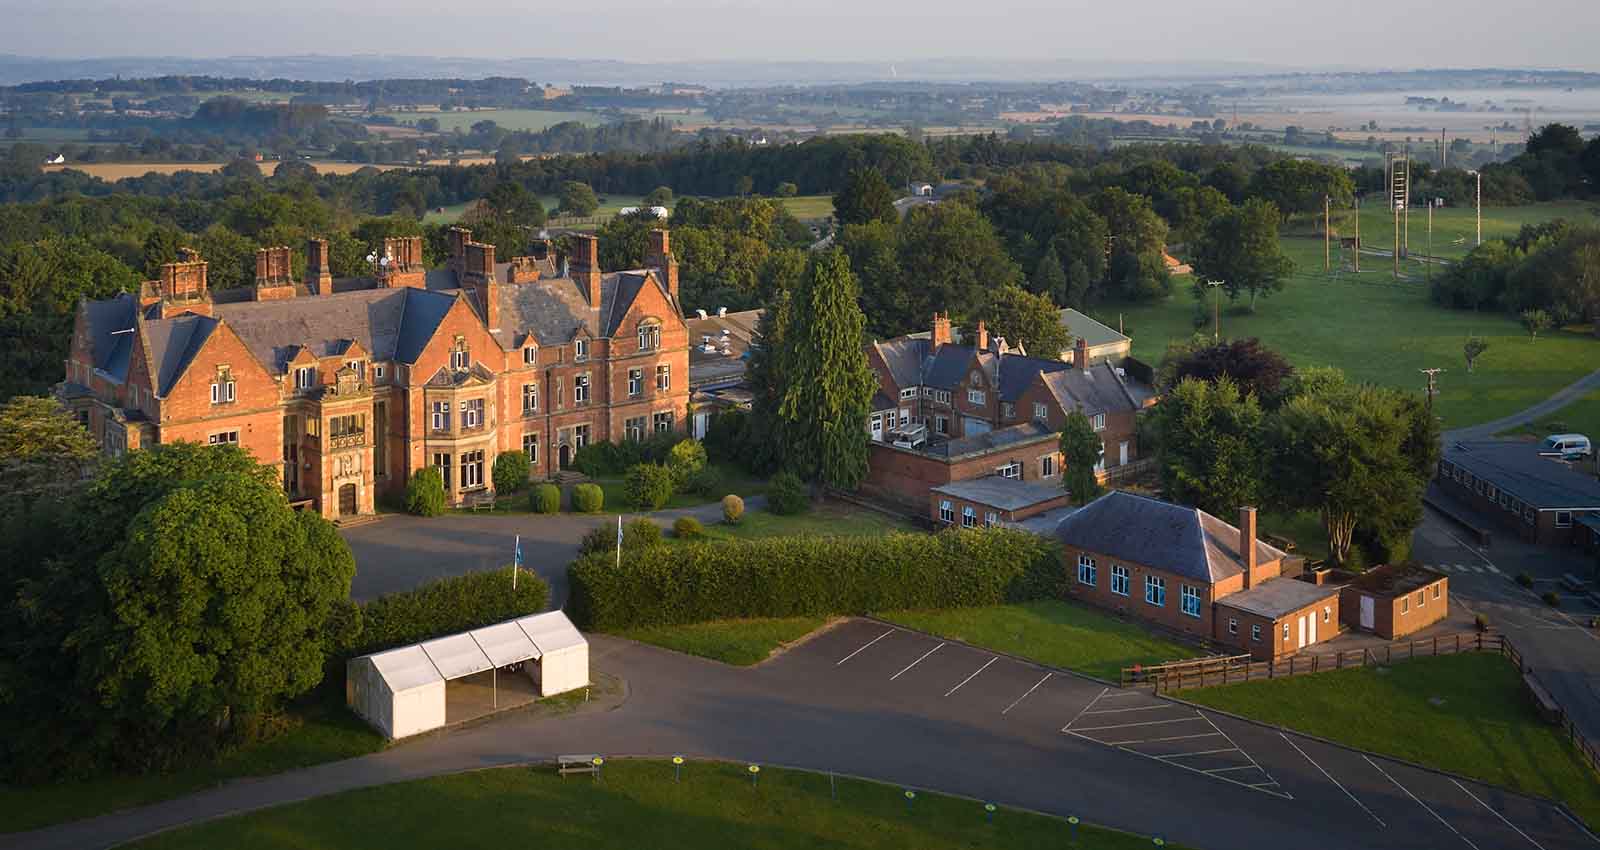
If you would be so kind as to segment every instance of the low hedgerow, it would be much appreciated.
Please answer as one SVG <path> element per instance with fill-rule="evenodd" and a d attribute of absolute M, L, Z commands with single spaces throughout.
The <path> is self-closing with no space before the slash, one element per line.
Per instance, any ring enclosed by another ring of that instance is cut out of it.
<path fill-rule="evenodd" d="M 549 599 L 549 586 L 538 575 L 524 568 L 516 580 L 516 590 L 512 591 L 512 575 L 508 566 L 491 572 L 476 572 L 432 582 L 412 590 L 383 596 L 362 605 L 361 628 L 348 655 L 360 655 L 463 631 L 544 611 Z"/>
<path fill-rule="evenodd" d="M 620 568 L 613 559 L 596 554 L 580 558 L 571 568 L 571 615 L 582 628 L 605 631 L 644 626 L 675 625 L 730 618 L 854 615 L 897 609 L 938 609 L 989 605 L 1058 595 L 1064 571 L 1054 547 L 1043 537 L 1011 529 L 951 530 L 935 535 L 901 533 L 869 537 L 782 537 L 625 550 Z"/>
<path fill-rule="evenodd" d="M 626 523 L 623 539 L 623 545 L 625 549 L 641 547 L 658 546 L 662 543 L 663 536 L 661 528 L 654 522 L 648 519 L 640 518 Z"/>

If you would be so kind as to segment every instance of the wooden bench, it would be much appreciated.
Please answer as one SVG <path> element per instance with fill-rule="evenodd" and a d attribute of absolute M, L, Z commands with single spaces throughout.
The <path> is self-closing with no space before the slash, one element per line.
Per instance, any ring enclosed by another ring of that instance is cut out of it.
<path fill-rule="evenodd" d="M 1537 680 L 1531 672 L 1524 672 L 1523 677 L 1525 683 L 1536 704 L 1537 709 L 1541 717 L 1547 722 L 1555 723 L 1559 722 L 1562 716 L 1562 710 L 1553 697 Z"/>
<path fill-rule="evenodd" d="M 493 510 L 495 506 L 495 495 L 485 490 L 468 493 L 464 498 L 465 506 L 474 512 L 482 510 Z"/>
<path fill-rule="evenodd" d="M 558 755 L 558 774 L 564 776 L 570 773 L 587 773 L 594 774 L 599 772 L 599 766 L 595 763 L 600 757 L 596 754 L 576 754 L 572 755 Z"/>

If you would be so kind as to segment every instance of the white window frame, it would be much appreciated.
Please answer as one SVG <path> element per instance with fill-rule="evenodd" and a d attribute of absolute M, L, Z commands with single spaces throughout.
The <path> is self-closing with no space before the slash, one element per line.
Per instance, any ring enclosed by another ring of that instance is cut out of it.
<path fill-rule="evenodd" d="M 219 432 L 208 435 L 208 445 L 214 446 L 223 445 L 239 445 L 239 432 L 236 430 Z"/>
<path fill-rule="evenodd" d="M 1260 624 L 1251 624 L 1251 638 L 1252 642 L 1260 642 L 1262 635 L 1262 629 Z"/>
<path fill-rule="evenodd" d="M 628 372 L 628 396 L 635 397 L 642 395 L 642 367 L 637 368 L 630 368 Z"/>
<path fill-rule="evenodd" d="M 524 365 L 531 366 L 537 364 L 537 357 L 538 349 L 536 345 L 527 345 L 522 348 Z"/>
<path fill-rule="evenodd" d="M 531 464 L 538 464 L 538 434 L 524 434 L 522 442 L 523 451 Z"/>
<path fill-rule="evenodd" d="M 588 359 L 588 339 L 579 338 L 574 340 L 574 358 L 575 362 L 582 362 Z"/>
<path fill-rule="evenodd" d="M 1238 620 L 1235 618 L 1229 618 L 1227 628 L 1228 634 L 1236 636 L 1238 633 Z"/>
<path fill-rule="evenodd" d="M 295 387 L 302 390 L 311 388 L 315 386 L 317 370 L 315 366 L 302 366 L 296 368 L 295 375 Z"/>
<path fill-rule="evenodd" d="M 954 509 L 951 500 L 943 499 L 939 505 L 939 515 L 940 521 L 949 524 L 953 524 L 955 519 Z"/>
<path fill-rule="evenodd" d="M 461 401 L 461 424 L 464 429 L 471 429 L 481 427 L 484 419 L 485 405 L 483 399 L 471 399 Z"/>
<path fill-rule="evenodd" d="M 451 350 L 450 361 L 451 369 L 455 371 L 461 371 L 470 368 L 470 353 L 468 349 L 464 348 Z"/>
<path fill-rule="evenodd" d="M 588 373 L 574 375 L 574 380 L 573 384 L 574 388 L 573 399 L 575 405 L 587 404 L 589 402 L 590 376 Z"/>
<path fill-rule="evenodd" d="M 900 390 L 900 400 L 906 400 L 915 399 L 917 394 L 916 387 L 904 388 Z"/>
<path fill-rule="evenodd" d="M 1199 619 L 1201 615 L 1201 600 L 1198 588 L 1187 584 L 1180 584 L 1180 610 L 1183 614 Z"/>
<path fill-rule="evenodd" d="M 975 528 L 977 525 L 977 512 L 972 506 L 968 505 L 963 507 L 962 514 L 962 528 Z"/>
<path fill-rule="evenodd" d="M 999 513 L 992 511 L 987 511 L 984 516 L 984 527 L 989 528 L 996 527 L 1000 525 Z"/>
<path fill-rule="evenodd" d="M 1323 623 L 1330 623 L 1331 619 L 1331 606 L 1323 606 Z"/>
<path fill-rule="evenodd" d="M 1147 574 L 1145 578 L 1145 602 L 1154 607 L 1164 607 L 1165 599 L 1165 581 L 1163 577 Z"/>
<path fill-rule="evenodd" d="M 1434 599 L 1438 599 L 1441 598 L 1441 585 L 1435 584 L 1432 589 Z"/>
<path fill-rule="evenodd" d="M 386 369 L 385 365 L 381 363 L 376 363 L 373 368 L 374 382 L 378 382 L 384 380 L 386 373 Z"/>
<path fill-rule="evenodd" d="M 1572 511 L 1556 511 L 1554 523 L 1556 528 L 1569 528 L 1572 524 Z"/>
<path fill-rule="evenodd" d="M 1079 554 L 1078 563 L 1078 582 L 1089 587 L 1097 586 L 1097 572 L 1095 560 L 1091 557 Z"/>
<path fill-rule="evenodd" d="M 1409 602 L 1410 604 L 1409 596 L 1402 596 L 1400 599 L 1400 614 L 1403 616 L 1409 613 Z"/>
<path fill-rule="evenodd" d="M 660 346 L 660 333 L 661 327 L 659 323 L 648 323 L 639 325 L 638 332 L 638 347 L 640 351 L 657 350 Z"/>
<path fill-rule="evenodd" d="M 1288 622 L 1282 623 L 1282 638 L 1284 641 L 1288 641 L 1290 636 L 1290 627 Z"/>
<path fill-rule="evenodd" d="M 656 368 L 656 390 L 663 392 L 670 391 L 671 387 L 671 369 L 670 364 L 658 364 Z"/>
<path fill-rule="evenodd" d="M 538 412 L 538 385 L 536 381 L 522 385 L 522 393 L 523 411 L 525 415 Z"/>
<path fill-rule="evenodd" d="M 663 433 L 672 431 L 675 424 L 675 417 L 671 411 L 658 411 L 652 414 L 652 428 L 655 433 Z"/>
<path fill-rule="evenodd" d="M 1122 596 L 1129 597 L 1131 592 L 1131 573 L 1126 566 L 1113 564 L 1111 568 L 1111 580 L 1110 589 L 1113 594 Z"/>
<path fill-rule="evenodd" d="M 997 475 L 1004 478 L 1019 480 L 1022 478 L 1022 470 L 1020 462 L 1013 461 L 995 469 Z"/>
<path fill-rule="evenodd" d="M 986 404 L 986 394 L 984 390 L 972 388 L 969 388 L 967 392 L 968 403 L 980 405 Z"/>
<path fill-rule="evenodd" d="M 450 405 L 448 401 L 436 401 L 431 404 L 430 419 L 431 430 L 438 431 L 449 431 L 450 413 Z"/>
<path fill-rule="evenodd" d="M 1043 478 L 1055 477 L 1055 458 L 1053 454 L 1048 454 L 1039 458 L 1040 464 L 1040 477 Z"/>
<path fill-rule="evenodd" d="M 1043 402 L 1035 402 L 1033 405 L 1034 420 L 1039 421 L 1046 421 L 1048 418 L 1048 408 Z"/>
<path fill-rule="evenodd" d="M 1101 431 L 1105 430 L 1106 424 L 1106 418 L 1104 413 L 1098 413 L 1091 417 L 1091 423 L 1094 431 Z"/>

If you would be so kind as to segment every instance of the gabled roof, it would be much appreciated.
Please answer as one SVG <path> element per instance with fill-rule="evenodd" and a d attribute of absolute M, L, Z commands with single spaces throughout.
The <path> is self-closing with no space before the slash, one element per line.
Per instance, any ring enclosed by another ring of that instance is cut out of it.
<path fill-rule="evenodd" d="M 923 363 L 929 344 L 928 340 L 909 337 L 902 337 L 880 342 L 874 342 L 874 346 L 890 373 L 891 377 L 899 387 L 908 387 L 923 383 Z"/>
<path fill-rule="evenodd" d="M 1113 490 L 1062 520 L 1055 533 L 1063 543 L 1110 557 L 1210 583 L 1243 573 L 1238 547 L 1239 529 L 1201 510 L 1122 491 Z M 1257 540 L 1257 563 L 1282 559 L 1286 553 Z"/>
<path fill-rule="evenodd" d="M 137 303 L 132 295 L 124 293 L 110 299 L 87 302 L 85 306 L 86 327 L 93 367 L 119 382 L 126 380 L 134 334 L 125 332 L 136 327 Z"/>
<path fill-rule="evenodd" d="M 194 314 L 183 314 L 172 318 L 145 323 L 145 338 L 155 370 L 153 380 L 155 395 L 165 398 L 182 376 L 200 349 L 219 325 L 215 318 Z"/>
<path fill-rule="evenodd" d="M 1122 342 L 1129 342 L 1131 338 L 1073 308 L 1062 308 L 1059 310 L 1060 324 L 1076 339 L 1083 339 L 1086 345 L 1093 347 Z"/>
<path fill-rule="evenodd" d="M 500 327 L 494 334 L 504 347 L 511 348 L 525 344 L 529 337 L 539 345 L 559 345 L 570 341 L 581 328 L 591 337 L 614 337 L 628 311 L 652 277 L 646 269 L 602 274 L 600 305 L 589 305 L 586 294 L 572 277 L 543 278 L 535 282 L 502 284 L 497 287 L 500 300 Z"/>
<path fill-rule="evenodd" d="M 1099 363 L 1084 371 L 1072 367 L 1041 374 L 1040 379 L 1064 411 L 1082 410 L 1086 415 L 1106 412 L 1139 410 L 1139 406 L 1109 363 Z"/>

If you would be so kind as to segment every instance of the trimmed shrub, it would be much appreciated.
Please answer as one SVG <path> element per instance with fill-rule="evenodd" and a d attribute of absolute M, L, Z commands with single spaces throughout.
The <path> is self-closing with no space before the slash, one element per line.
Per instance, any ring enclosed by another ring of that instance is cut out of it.
<path fill-rule="evenodd" d="M 682 489 L 700 496 L 708 498 L 713 497 L 715 493 L 723 490 L 724 480 L 722 472 L 716 467 L 708 465 L 690 477 Z"/>
<path fill-rule="evenodd" d="M 570 614 L 581 627 L 600 631 L 735 618 L 847 615 L 908 608 L 938 609 L 989 605 L 1041 597 L 1064 579 L 1056 546 L 1042 536 L 1011 529 L 952 529 L 936 535 L 900 533 L 870 537 L 795 536 L 636 549 L 625 554 L 620 569 L 611 558 L 593 554 L 579 559 L 570 570 L 571 592 Z"/>
<path fill-rule="evenodd" d="M 506 495 L 516 492 L 527 484 L 531 466 L 526 454 L 520 451 L 507 451 L 496 455 L 491 475 L 495 491 L 500 495 Z"/>
<path fill-rule="evenodd" d="M 768 507 L 771 512 L 778 515 L 792 515 L 802 513 L 810 508 L 810 500 L 805 485 L 796 474 L 788 471 L 781 471 L 772 477 L 767 495 Z"/>
<path fill-rule="evenodd" d="M 590 443 L 579 449 L 572 459 L 572 467 L 592 477 L 605 477 L 619 475 L 638 463 L 665 463 L 672 448 L 681 438 L 679 434 L 672 432 L 659 432 L 642 441 L 624 441 L 619 443 L 601 442 Z"/>
<path fill-rule="evenodd" d="M 1516 577 L 1516 582 L 1523 587 L 1530 588 L 1533 586 L 1534 580 L 1532 576 L 1526 572 L 1521 572 Z"/>
<path fill-rule="evenodd" d="M 623 549 L 630 549 L 657 546 L 661 545 L 663 537 L 660 527 L 650 520 L 641 518 L 628 522 L 624 529 L 623 544 Z"/>
<path fill-rule="evenodd" d="M 674 490 L 674 475 L 668 467 L 651 463 L 641 463 L 630 468 L 624 480 L 624 491 L 625 497 L 630 506 L 639 511 L 653 511 L 664 507 L 672 497 Z"/>
<path fill-rule="evenodd" d="M 585 533 L 580 542 L 580 557 L 600 552 L 612 552 L 616 544 L 616 538 L 615 529 L 608 525 L 602 525 Z"/>
<path fill-rule="evenodd" d="M 671 469 L 676 486 L 683 487 L 691 478 L 705 469 L 707 462 L 707 454 L 705 448 L 695 439 L 685 439 L 678 442 L 669 450 L 666 465 Z"/>
<path fill-rule="evenodd" d="M 603 492 L 599 486 L 591 483 L 583 483 L 575 486 L 572 492 L 572 503 L 575 511 L 586 513 L 597 513 L 602 510 L 604 503 Z"/>
<path fill-rule="evenodd" d="M 731 524 L 736 524 L 741 520 L 745 510 L 744 500 L 736 495 L 730 494 L 723 497 L 721 504 L 724 522 Z"/>
<path fill-rule="evenodd" d="M 1552 607 L 1559 607 L 1561 602 L 1559 594 L 1554 591 L 1546 591 L 1541 598 L 1545 603 Z"/>
<path fill-rule="evenodd" d="M 431 517 L 441 515 L 445 508 L 445 495 L 442 476 L 436 467 L 425 467 L 415 471 L 407 485 L 405 505 L 407 512 L 420 516 Z"/>
<path fill-rule="evenodd" d="M 561 491 L 557 485 L 549 483 L 542 483 L 535 486 L 530 492 L 530 507 L 535 513 L 546 514 L 554 514 L 560 512 L 561 500 Z"/>
<path fill-rule="evenodd" d="M 347 655 L 360 655 L 479 627 L 543 611 L 549 601 L 549 588 L 545 581 L 529 570 L 523 568 L 513 591 L 510 567 L 506 566 L 491 572 L 479 572 L 435 581 L 412 590 L 383 596 L 361 606 L 361 628 Z"/>
<path fill-rule="evenodd" d="M 692 516 L 682 516 L 675 520 L 673 526 L 673 532 L 675 537 L 686 540 L 703 538 L 706 534 L 702 523 L 696 518 Z"/>

